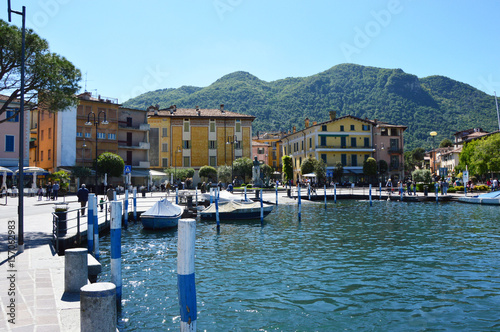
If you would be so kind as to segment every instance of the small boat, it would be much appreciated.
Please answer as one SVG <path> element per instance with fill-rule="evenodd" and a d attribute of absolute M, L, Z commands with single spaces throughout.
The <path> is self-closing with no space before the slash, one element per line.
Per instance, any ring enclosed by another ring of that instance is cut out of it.
<path fill-rule="evenodd" d="M 224 202 L 218 202 L 219 212 L 219 220 L 237 220 L 260 219 L 261 211 L 260 202 L 247 202 L 228 201 Z M 202 220 L 216 220 L 216 209 L 215 202 L 205 209 L 199 212 L 199 214 Z M 274 205 L 267 204 L 263 203 L 263 216 L 265 217 L 272 212 Z"/>
<path fill-rule="evenodd" d="M 226 202 L 231 201 L 242 202 L 252 202 L 252 201 L 248 199 L 245 201 L 244 196 L 238 195 L 233 194 L 227 191 L 220 191 L 219 194 L 219 202 Z M 210 193 L 204 193 L 202 194 L 201 195 L 201 200 L 210 202 Z M 213 201 L 215 198 L 216 193 L 215 192 L 212 196 Z"/>
<path fill-rule="evenodd" d="M 177 227 L 179 220 L 183 212 L 183 208 L 180 206 L 170 202 L 166 199 L 162 199 L 154 204 L 150 209 L 145 212 L 141 214 L 140 218 L 144 228 L 147 229 L 153 229 L 153 230 Z"/>
<path fill-rule="evenodd" d="M 500 191 L 495 191 L 493 192 L 486 193 L 481 195 L 471 196 L 459 197 L 458 200 L 460 202 L 476 204 L 498 205 L 500 205 Z"/>

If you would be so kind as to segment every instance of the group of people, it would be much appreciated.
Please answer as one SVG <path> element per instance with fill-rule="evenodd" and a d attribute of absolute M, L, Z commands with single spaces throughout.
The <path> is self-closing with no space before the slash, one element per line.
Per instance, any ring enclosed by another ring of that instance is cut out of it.
<path fill-rule="evenodd" d="M 85 214 L 85 208 L 88 202 L 89 190 L 87 189 L 85 184 L 82 184 L 80 188 L 77 193 L 78 202 L 80 202 L 81 206 L 81 211 L 83 217 Z M 109 202 L 113 201 L 115 198 L 115 191 L 112 185 L 109 185 L 107 190 L 106 193 L 106 197 Z M 101 197 L 100 206 L 102 212 L 103 209 L 103 205 L 104 201 Z"/>
<path fill-rule="evenodd" d="M 60 188 L 59 182 L 57 180 L 53 185 L 50 181 L 46 184 L 45 197 L 46 195 L 46 200 L 56 200 L 58 199 L 58 195 Z M 43 199 L 43 187 L 40 185 L 37 192 L 38 198 L 39 201 Z"/>
<path fill-rule="evenodd" d="M 487 182 L 488 187 L 490 187 L 492 191 L 500 190 L 499 189 L 499 182 L 497 178 L 492 178 L 494 179 L 488 179 Z"/>

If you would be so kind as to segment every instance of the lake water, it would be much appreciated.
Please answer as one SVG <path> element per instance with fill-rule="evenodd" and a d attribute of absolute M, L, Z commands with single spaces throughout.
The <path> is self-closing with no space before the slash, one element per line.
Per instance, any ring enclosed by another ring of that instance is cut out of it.
<path fill-rule="evenodd" d="M 326 211 L 321 203 L 303 204 L 301 223 L 297 218 L 298 208 L 293 205 L 278 205 L 261 226 L 260 221 L 229 224 L 222 224 L 218 235 L 214 223 L 197 222 L 196 258 L 197 326 L 199 331 L 418 331 L 426 330 L 453 331 L 461 330 L 488 331 L 500 330 L 500 207 L 454 203 L 409 203 L 377 201 L 370 207 L 368 201 L 340 201 L 336 204 L 330 202 Z M 144 231 L 141 224 L 131 223 L 122 234 L 122 266 L 123 288 L 122 309 L 119 325 L 120 331 L 179 330 L 180 320 L 177 293 L 176 257 L 177 231 L 157 232 Z M 99 280 L 110 281 L 109 250 L 109 236 L 105 236 L 100 243 L 103 271 Z"/>

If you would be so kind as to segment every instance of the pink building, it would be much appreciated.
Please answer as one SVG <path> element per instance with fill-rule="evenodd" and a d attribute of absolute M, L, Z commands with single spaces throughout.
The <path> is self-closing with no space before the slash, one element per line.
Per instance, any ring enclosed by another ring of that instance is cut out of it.
<path fill-rule="evenodd" d="M 11 168 L 17 168 L 19 164 L 19 114 L 16 117 L 4 122 L 0 123 L 0 166 Z M 30 123 L 30 113 L 25 105 L 24 120 L 24 163 L 25 167 L 29 166 L 29 159 Z M 0 115 L 0 121 L 10 117 L 19 109 L 20 105 L 19 100 L 17 100 L 10 104 L 10 109 Z M 0 106 L 2 106 L 9 96 L 0 95 Z"/>
<path fill-rule="evenodd" d="M 252 140 L 252 161 L 256 156 L 258 161 L 262 164 L 263 164 L 267 163 L 269 151 L 269 144 L 265 143 L 262 143 L 255 140 Z"/>

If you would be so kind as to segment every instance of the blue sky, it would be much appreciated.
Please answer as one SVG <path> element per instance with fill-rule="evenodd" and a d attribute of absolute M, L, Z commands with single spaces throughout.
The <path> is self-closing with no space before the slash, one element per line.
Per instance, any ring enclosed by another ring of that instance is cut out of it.
<path fill-rule="evenodd" d="M 208 86 L 220 77 L 235 71 L 247 71 L 265 81 L 272 81 L 288 77 L 301 77 L 316 74 L 343 62 L 386 68 L 400 68 L 419 77 L 442 75 L 467 83 L 487 93 L 500 92 L 500 43 L 496 40 L 500 27 L 498 20 L 500 1 L 494 0 L 471 1 L 457 0 L 360 0 L 356 1 L 320 0 L 315 1 L 209 0 L 104 1 L 50 0 L 12 0 L 13 10 L 20 10 L 23 5 L 27 7 L 27 26 L 49 41 L 51 50 L 68 58 L 83 72 L 82 89 L 108 97 L 118 98 L 120 103 L 147 91 L 166 88 L 177 88 L 183 85 Z M 0 12 L 0 18 L 7 21 L 7 1 L 3 1 L 4 7 Z M 21 18 L 14 14 L 12 24 L 21 26 Z"/>

